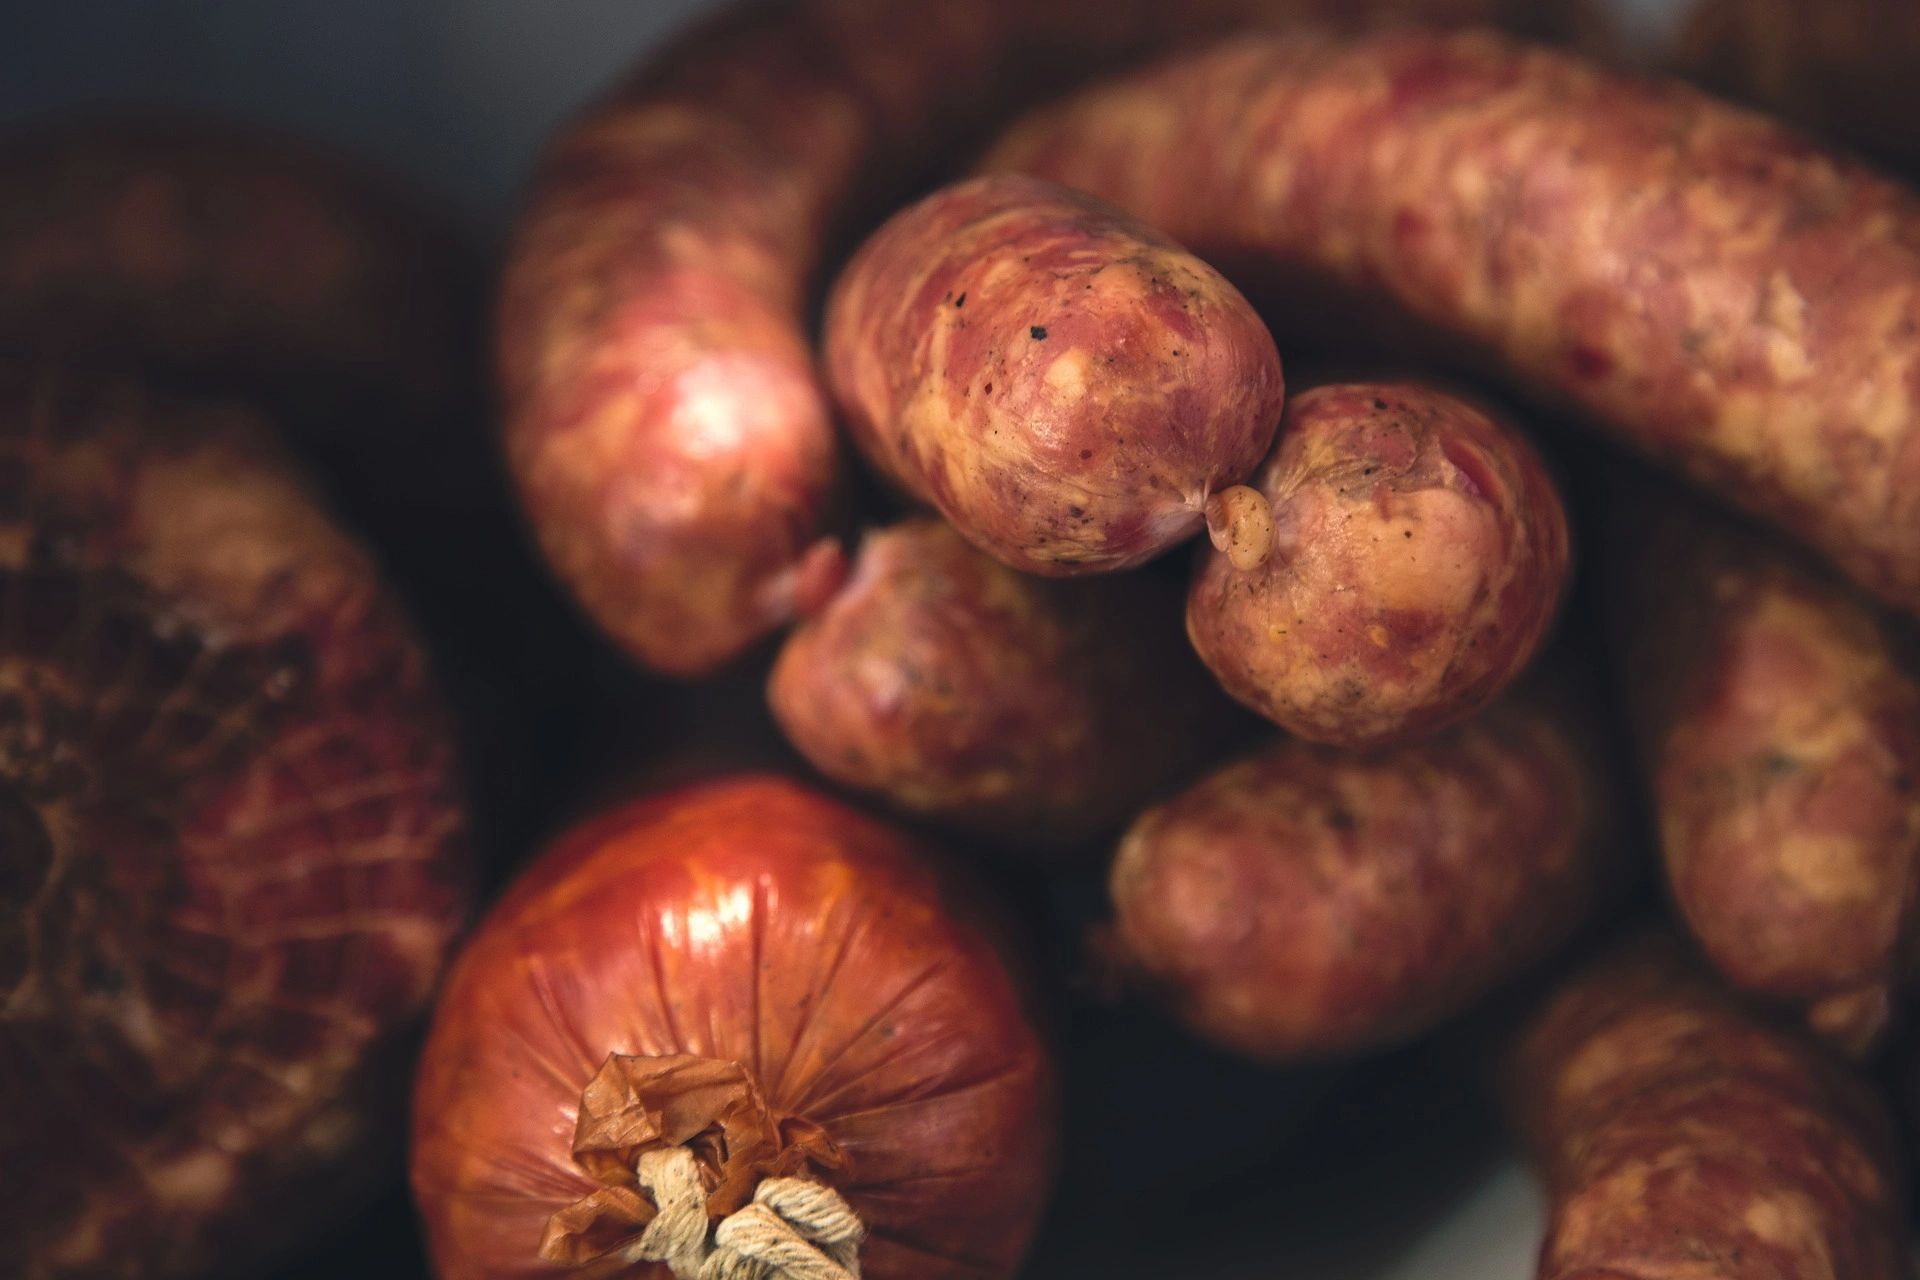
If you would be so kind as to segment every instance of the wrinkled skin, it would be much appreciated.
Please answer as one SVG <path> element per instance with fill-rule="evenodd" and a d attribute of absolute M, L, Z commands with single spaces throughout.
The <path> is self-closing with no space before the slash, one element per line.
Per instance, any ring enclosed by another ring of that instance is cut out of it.
<path fill-rule="evenodd" d="M 921 0 L 812 0 L 745 6 L 664 51 L 551 143 L 507 256 L 495 345 L 511 466 L 532 526 L 554 572 L 598 625 L 639 661 L 663 671 L 695 675 L 718 667 L 788 619 L 804 595 L 805 559 L 829 526 L 842 467 L 807 334 L 807 292 L 836 225 L 868 195 L 1023 100 L 1054 93 L 1096 66 L 1248 24 L 1421 18 L 1453 23 L 1534 18 L 1534 6 L 1509 0 L 1205 0 L 987 0 L 930 6 Z"/>
<path fill-rule="evenodd" d="M 1264 325 L 1244 298 L 1211 268 L 1152 230 L 1097 202 L 1049 184 L 1004 174 L 946 187 L 889 219 L 860 249 L 836 283 L 826 312 L 825 353 L 828 382 L 859 448 L 892 482 L 941 511 L 973 543 L 1015 569 L 1052 576 L 1122 570 L 1149 560 L 1203 527 L 1209 497 L 1248 475 L 1270 447 L 1285 396 L 1279 357 Z"/>
<path fill-rule="evenodd" d="M 1864 1084 L 1810 1043 L 1744 1013 L 1670 938 L 1639 939 L 1588 967 L 1534 1018 L 1512 1058 L 1509 1093 L 1547 1187 L 1552 1212 L 1537 1274 L 1540 1280 L 1901 1280 L 1912 1275 L 1890 1121 Z"/>
<path fill-rule="evenodd" d="M 303 454 L 351 494 L 419 504 L 471 499 L 484 478 L 484 451 L 473 449 L 477 294 L 462 247 L 448 228 L 348 161 L 296 139 L 212 119 L 124 114 L 43 125 L 0 142 L 0 347 L 134 368 L 178 384 L 266 402 Z"/>
<path fill-rule="evenodd" d="M 157 401 L 131 387 L 0 367 L 0 1172 L 0 1228 L 14 1273 L 32 1278 L 258 1275 L 377 1183 L 395 1138 L 395 1037 L 423 1007 L 470 900 L 464 826 L 449 739 L 418 645 L 363 550 L 337 530 L 255 419 L 224 409 Z"/>
<path fill-rule="evenodd" d="M 1602 799 L 1587 745 L 1559 709 L 1515 695 L 1449 735 L 1360 756 L 1287 739 L 1225 768 L 1139 818 L 1122 841 L 1110 878 L 1118 960 L 1196 1034 L 1221 1047 L 1268 1062 L 1348 1053 L 1404 1041 L 1450 1016 L 1563 940 L 1592 907 L 1608 876 L 1602 839 Z"/>
<path fill-rule="evenodd" d="M 1763 534 L 1677 501 L 1655 515 L 1642 543 L 1627 553 L 1622 684 L 1635 714 L 1642 763 L 1653 793 L 1670 890 L 1688 926 L 1719 972 L 1743 990 L 1802 1006 L 1812 1026 L 1854 1052 L 1865 1052 L 1885 1026 L 1913 967 L 1910 934 L 1920 888 L 1920 678 L 1907 642 L 1863 599 L 1798 553 Z"/>
<path fill-rule="evenodd" d="M 980 1280 L 1013 1276 L 1045 1202 L 1055 1147 L 1051 1069 L 1015 986 L 961 896 L 938 880 L 916 850 L 895 832 L 790 782 L 747 774 L 642 799 L 574 829 L 544 855 L 498 905 L 459 958 L 438 1009 L 417 1082 L 411 1177 L 441 1280 L 568 1275 L 536 1256 L 548 1217 L 600 1188 L 570 1151 L 583 1089 L 610 1055 L 689 1054 L 744 1064 L 776 1110 L 818 1124 L 847 1161 L 827 1174 L 871 1232 L 861 1262 L 869 1280 Z M 643 1263 L 617 1272 L 637 1280 L 670 1280 L 666 1267 Z"/>
<path fill-rule="evenodd" d="M 1569 572 L 1569 536 L 1564 506 L 1536 452 L 1513 428 L 1474 404 L 1416 383 L 1351 383 L 1317 387 L 1290 402 L 1277 449 L 1252 483 L 1269 499 L 1275 546 L 1263 564 L 1251 570 L 1236 568 L 1230 551 L 1203 548 L 1189 593 L 1186 618 L 1192 645 L 1232 695 L 1298 737 L 1344 746 L 1379 745 L 1424 736 L 1464 719 L 1492 701 L 1535 656 L 1557 613 Z"/>
<path fill-rule="evenodd" d="M 769 679 L 768 702 L 789 739 L 816 767 L 839 783 L 877 793 L 904 811 L 947 819 L 1037 844 L 1071 841 L 1115 826 L 1200 764 L 1233 726 L 1234 714 L 1181 642 L 1174 584 L 1147 577 L 1049 583 L 1008 569 L 975 549 L 942 520 L 922 516 L 866 536 L 842 593 L 790 635 Z"/>
<path fill-rule="evenodd" d="M 1683 87 L 1610 73 L 1573 57 L 1485 33 L 1385 35 L 1343 42 L 1304 35 L 1244 38 L 1072 97 L 1015 127 L 987 164 L 1060 181 L 1113 201 L 1217 263 L 1251 263 L 1333 287 L 1349 303 L 1403 313 L 1538 394 L 1576 407 L 1612 435 L 1815 545 L 1870 591 L 1905 609 L 1920 609 L 1920 198 L 1781 126 Z"/>
<path fill-rule="evenodd" d="M 1920 64 L 1920 9 L 1905 0 L 1827 0 L 1813 5 L 1796 0 L 1696 0 L 1665 63 L 1712 88 L 1872 153 L 1912 175 L 1920 165 L 1920 88 L 1915 85 L 1914 68 Z"/>

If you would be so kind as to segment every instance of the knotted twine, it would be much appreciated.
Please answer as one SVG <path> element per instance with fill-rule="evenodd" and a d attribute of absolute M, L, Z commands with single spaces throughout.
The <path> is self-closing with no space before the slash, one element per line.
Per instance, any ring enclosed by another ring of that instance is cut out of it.
<path fill-rule="evenodd" d="M 756 1187 L 752 1202 L 726 1217 L 710 1232 L 706 1204 L 707 1194 L 694 1153 L 684 1147 L 650 1150 L 641 1155 L 637 1169 L 639 1184 L 653 1197 L 658 1212 L 635 1243 L 624 1251 L 629 1261 L 663 1261 L 678 1280 L 859 1280 L 858 1250 L 865 1236 L 864 1226 L 837 1191 L 815 1180 L 787 1177 L 765 1179 Z"/>
<path fill-rule="evenodd" d="M 838 1193 L 818 1179 L 821 1172 L 844 1167 L 845 1156 L 822 1127 L 802 1117 L 779 1113 L 767 1103 L 751 1073 L 739 1063 L 692 1055 L 610 1055 L 583 1091 L 572 1149 L 575 1161 L 600 1187 L 550 1216 L 538 1251 L 543 1260 L 569 1265 L 664 1263 L 678 1280 L 857 1280 L 865 1227 Z"/>

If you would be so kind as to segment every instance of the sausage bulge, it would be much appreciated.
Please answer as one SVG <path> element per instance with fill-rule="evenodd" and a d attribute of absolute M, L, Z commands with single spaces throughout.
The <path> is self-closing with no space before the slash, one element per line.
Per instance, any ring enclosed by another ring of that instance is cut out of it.
<path fill-rule="evenodd" d="M 1159 233 L 1088 197 L 1042 182 L 1004 174 L 947 187 L 896 215 L 864 244 L 835 285 L 826 316 L 825 351 L 829 384 L 860 450 L 894 484 L 943 513 L 971 542 L 1015 569 L 1048 577 L 1111 571 L 1140 565 L 1204 527 L 1211 508 L 1218 537 L 1232 538 L 1220 493 L 1252 472 L 1271 444 L 1283 407 L 1283 372 L 1272 339 L 1249 303 L 1218 273 Z"/>
<path fill-rule="evenodd" d="M 1294 278 L 1302 301 L 1329 284 L 1346 309 L 1375 324 L 1406 317 L 1537 395 L 1572 407 L 1612 436 L 1815 546 L 1863 586 L 1902 609 L 1920 610 L 1920 196 L 1779 124 L 1681 85 L 1613 73 L 1574 56 L 1487 33 L 1395 33 L 1344 41 L 1304 33 L 1241 38 L 1075 95 L 1014 127 L 984 167 L 1033 173 L 1105 197 L 1210 259 Z M 1294 315 L 1320 323 L 1326 310 L 1298 305 Z"/>
<path fill-rule="evenodd" d="M 1566 938 L 1607 886 L 1601 786 L 1580 729 L 1556 702 L 1529 690 L 1437 739 L 1356 755 L 1288 738 L 1228 766 L 1140 817 L 1122 840 L 1109 880 L 1115 915 L 1112 942 L 1120 965 L 1204 1040 L 1256 1059 L 1274 1061 L 1353 1052 L 1403 1041 L 1454 1014 Z"/>
<path fill-rule="evenodd" d="M 1187 601 L 1187 630 L 1193 646 L 1231 695 L 1298 737 L 1348 747 L 1381 745 L 1437 732 L 1486 707 L 1535 657 L 1558 612 L 1570 570 L 1568 521 L 1558 491 L 1537 454 L 1516 430 L 1483 407 L 1419 383 L 1348 383 L 1316 387 L 1289 403 L 1278 447 L 1252 482 L 1264 506 L 1271 553 L 1245 568 L 1235 549 L 1202 549 Z"/>
<path fill-rule="evenodd" d="M 1908 643 L 1871 604 L 1808 558 L 1761 532 L 1676 500 L 1651 514 L 1641 539 L 1620 553 L 1621 685 L 1633 714 L 1641 764 L 1651 791 L 1670 892 L 1695 939 L 1724 978 L 1742 990 L 1804 1008 L 1810 1025 L 1853 1052 L 1865 1052 L 1884 1028 L 1913 969 L 1910 936 L 1920 884 L 1920 681 Z"/>
<path fill-rule="evenodd" d="M 1675 1280 L 1711 1274 L 1717 1280 L 1904 1280 L 1911 1272 L 1891 1122 L 1864 1084 L 1813 1044 L 1743 1012 L 1670 937 L 1637 940 L 1588 967 L 1536 1015 L 1509 1061 L 1508 1095 L 1548 1190 L 1550 1218 L 1537 1274 L 1539 1280 Z"/>
<path fill-rule="evenodd" d="M 1156 574 L 1049 581 L 1018 573 L 979 551 L 939 518 L 922 515 L 865 536 L 844 589 L 788 636 L 769 678 L 768 703 L 789 740 L 820 771 L 838 783 L 878 795 L 899 809 L 1041 844 L 1068 843 L 1113 829 L 1202 764 L 1236 728 L 1238 714 L 1187 648 L 1180 631 L 1178 585 Z"/>

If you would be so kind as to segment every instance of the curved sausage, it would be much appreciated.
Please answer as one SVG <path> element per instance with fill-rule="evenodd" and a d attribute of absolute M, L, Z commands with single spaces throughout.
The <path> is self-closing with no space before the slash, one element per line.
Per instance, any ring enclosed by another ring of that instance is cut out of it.
<path fill-rule="evenodd" d="M 841 784 L 876 793 L 903 810 L 990 829 L 1025 842 L 1063 843 L 1113 828 L 1202 763 L 1233 727 L 1234 713 L 1181 641 L 1176 585 L 1148 575 L 1055 583 L 1016 573 L 976 550 L 937 517 L 918 517 L 865 536 L 844 589 L 789 636 L 770 675 L 767 700 L 788 738 L 820 771 Z"/>
<path fill-rule="evenodd" d="M 1100 203 L 1051 184 L 1004 174 L 946 187 L 898 214 L 868 239 L 836 282 L 826 315 L 825 354 L 829 384 L 858 446 L 885 476 L 942 512 L 971 542 L 1017 570 L 1054 576 L 1126 569 L 1150 559 L 1200 529 L 1217 494 L 1249 474 L 1270 447 L 1284 400 L 1280 360 L 1264 325 L 1246 300 L 1212 269 L 1156 232 Z"/>
<path fill-rule="evenodd" d="M 1337 283 L 1344 295 L 1407 313 L 1537 392 L 1578 407 L 1613 435 L 1814 544 L 1868 589 L 1904 609 L 1920 609 L 1920 197 L 1775 124 L 1681 86 L 1613 74 L 1566 55 L 1485 33 L 1386 35 L 1344 42 L 1309 36 L 1245 38 L 1095 89 L 1030 118 L 999 144 L 987 168 L 1018 169 L 1088 190 L 1151 222 L 1218 264 L 1253 261 Z"/>
<path fill-rule="evenodd" d="M 647 666 L 682 674 L 712 670 L 778 625 L 832 578 L 806 557 L 828 527 L 841 466 L 806 336 L 807 291 L 826 245 L 848 208 L 1025 96 L 1058 92 L 1076 75 L 1117 56 L 1249 22 L 1424 15 L 1451 22 L 1509 17 L 1512 0 L 1267 0 L 987 0 L 930 6 L 918 0 L 815 0 L 745 8 L 668 49 L 550 145 L 508 256 L 496 328 L 509 460 L 536 535 L 554 571 L 602 629 Z"/>
<path fill-rule="evenodd" d="M 1669 938 L 1639 940 L 1592 965 L 1549 1002 L 1528 1028 L 1511 1060 L 1510 1096 L 1549 1192 L 1551 1216 L 1537 1274 L 1539 1280 L 1681 1280 L 1710 1275 L 1717 1280 L 1900 1280 L 1912 1275 L 1891 1123 L 1864 1085 L 1810 1044 L 1742 1012 Z"/>
<path fill-rule="evenodd" d="M 1316 387 L 1289 403 L 1278 448 L 1253 481 L 1268 506 L 1274 549 L 1256 566 L 1240 568 L 1233 550 L 1203 549 L 1187 601 L 1187 630 L 1195 648 L 1231 695 L 1299 737 L 1344 746 L 1379 745 L 1432 733 L 1464 719 L 1492 701 L 1534 658 L 1556 615 L 1569 575 L 1569 534 L 1562 500 L 1536 452 L 1516 430 L 1480 406 L 1419 383 L 1345 383 Z"/>
<path fill-rule="evenodd" d="M 1601 784 L 1579 729 L 1556 707 L 1535 696 L 1505 700 L 1448 735 L 1389 750 L 1357 755 L 1287 739 L 1218 772 L 1139 818 L 1122 841 L 1110 880 L 1119 963 L 1203 1039 L 1260 1060 L 1280 1060 L 1355 1051 L 1402 1041 L 1449 1017 L 1566 938 L 1596 902 L 1606 879 Z"/>
<path fill-rule="evenodd" d="M 1913 975 L 1911 935 L 1920 888 L 1920 678 L 1907 642 L 1859 595 L 1763 533 L 1675 504 L 1652 514 L 1639 546 L 1626 553 L 1630 577 L 1615 610 L 1627 642 L 1618 648 L 1674 901 L 1710 961 L 1736 987 L 1805 1008 L 1811 1026 L 1858 1053 L 1869 1047 L 1889 1020 L 1895 998 Z"/>

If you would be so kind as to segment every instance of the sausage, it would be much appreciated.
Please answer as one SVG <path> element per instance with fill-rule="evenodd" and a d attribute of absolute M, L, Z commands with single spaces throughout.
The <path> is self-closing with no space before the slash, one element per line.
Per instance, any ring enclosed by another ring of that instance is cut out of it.
<path fill-rule="evenodd" d="M 1125 54 L 1249 22 L 1424 15 L 1447 21 L 1491 20 L 1527 10 L 1513 0 L 1275 0 L 990 0 L 929 6 L 918 0 L 815 0 L 742 9 L 668 49 L 550 144 L 508 252 L 495 331 L 508 458 L 534 532 L 555 573 L 598 625 L 643 664 L 684 675 L 718 667 L 832 587 L 832 552 L 814 549 L 829 525 L 842 464 L 805 332 L 808 286 L 838 222 L 885 175 L 908 172 L 1027 93 L 1058 93 L 1076 74 Z"/>
<path fill-rule="evenodd" d="M 938 518 L 921 517 L 866 535 L 844 590 L 788 637 L 771 673 L 767 700 L 788 738 L 815 767 L 838 783 L 878 794 L 900 809 L 1014 836 L 1026 843 L 1066 843 L 1110 829 L 1198 767 L 1233 727 L 1232 709 L 1181 641 L 1177 589 L 1173 581 L 1144 576 L 1053 582 L 1015 573 L 975 549 Z"/>
<path fill-rule="evenodd" d="M 1534 657 L 1557 613 L 1569 572 L 1569 526 L 1559 494 L 1536 452 L 1516 430 L 1482 407 L 1420 383 L 1362 383 L 1318 386 L 1289 403 L 1278 448 L 1253 481 L 1268 506 L 1274 551 L 1254 569 L 1238 568 L 1232 550 L 1202 549 L 1187 601 L 1187 631 L 1196 650 L 1231 695 L 1297 736 L 1343 746 L 1378 745 L 1429 734 L 1464 719 L 1492 701 Z"/>
<path fill-rule="evenodd" d="M 985 168 L 1026 171 L 1109 198 L 1219 264 L 1256 263 L 1415 320 L 1541 395 L 1577 407 L 1611 434 L 1814 544 L 1869 590 L 1903 609 L 1920 609 L 1920 198 L 1778 125 L 1681 86 L 1613 74 L 1571 56 L 1481 33 L 1381 35 L 1342 42 L 1305 35 L 1243 38 L 1087 92 L 1026 120 L 996 146 Z"/>
<path fill-rule="evenodd" d="M 1626 634 L 1618 651 L 1673 900 L 1712 964 L 1737 988 L 1804 1007 L 1811 1026 L 1860 1053 L 1886 1025 L 1894 998 L 1913 972 L 1911 932 L 1920 886 L 1920 681 L 1908 643 L 1867 601 L 1796 552 L 1759 531 L 1671 501 L 1638 521 L 1646 527 L 1623 554 L 1625 578 L 1615 615 Z"/>
<path fill-rule="evenodd" d="M 1126 569 L 1150 559 L 1200 529 L 1218 492 L 1249 475 L 1271 445 L 1283 404 L 1283 373 L 1271 337 L 1249 303 L 1215 271 L 1159 234 L 1096 201 L 1047 183 L 1005 174 L 946 187 L 894 216 L 863 245 L 836 283 L 826 312 L 825 359 L 830 388 L 861 451 L 891 481 L 940 510 L 973 543 L 1017 570 L 1055 576 Z"/>
<path fill-rule="evenodd" d="M 215 119 L 163 114 L 86 117 L 48 123 L 0 144 L 0 347 L 40 357 L 136 368 L 155 380 L 264 402 L 309 459 L 352 496 L 414 506 L 471 502 L 484 479 L 485 452 L 470 447 L 478 368 L 477 281 L 464 246 L 438 218 L 352 163 L 305 142 Z"/>
<path fill-rule="evenodd" d="M 1741 1011 L 1669 937 L 1636 940 L 1585 969 L 1532 1019 L 1510 1060 L 1509 1097 L 1549 1193 L 1550 1217 L 1538 1280 L 1669 1280 L 1705 1276 L 1721 1280 L 1894 1280 L 1912 1275 L 1890 1120 L 1863 1084 L 1814 1045 Z"/>
<path fill-rule="evenodd" d="M 1115 912 L 1112 946 L 1120 966 L 1203 1039 L 1258 1060 L 1280 1060 L 1358 1051 L 1402 1041 L 1444 1020 L 1567 937 L 1606 886 L 1601 781 L 1568 712 L 1542 693 L 1512 696 L 1447 735 L 1362 755 L 1288 739 L 1228 766 L 1139 818 L 1120 843 L 1109 886 Z"/>

